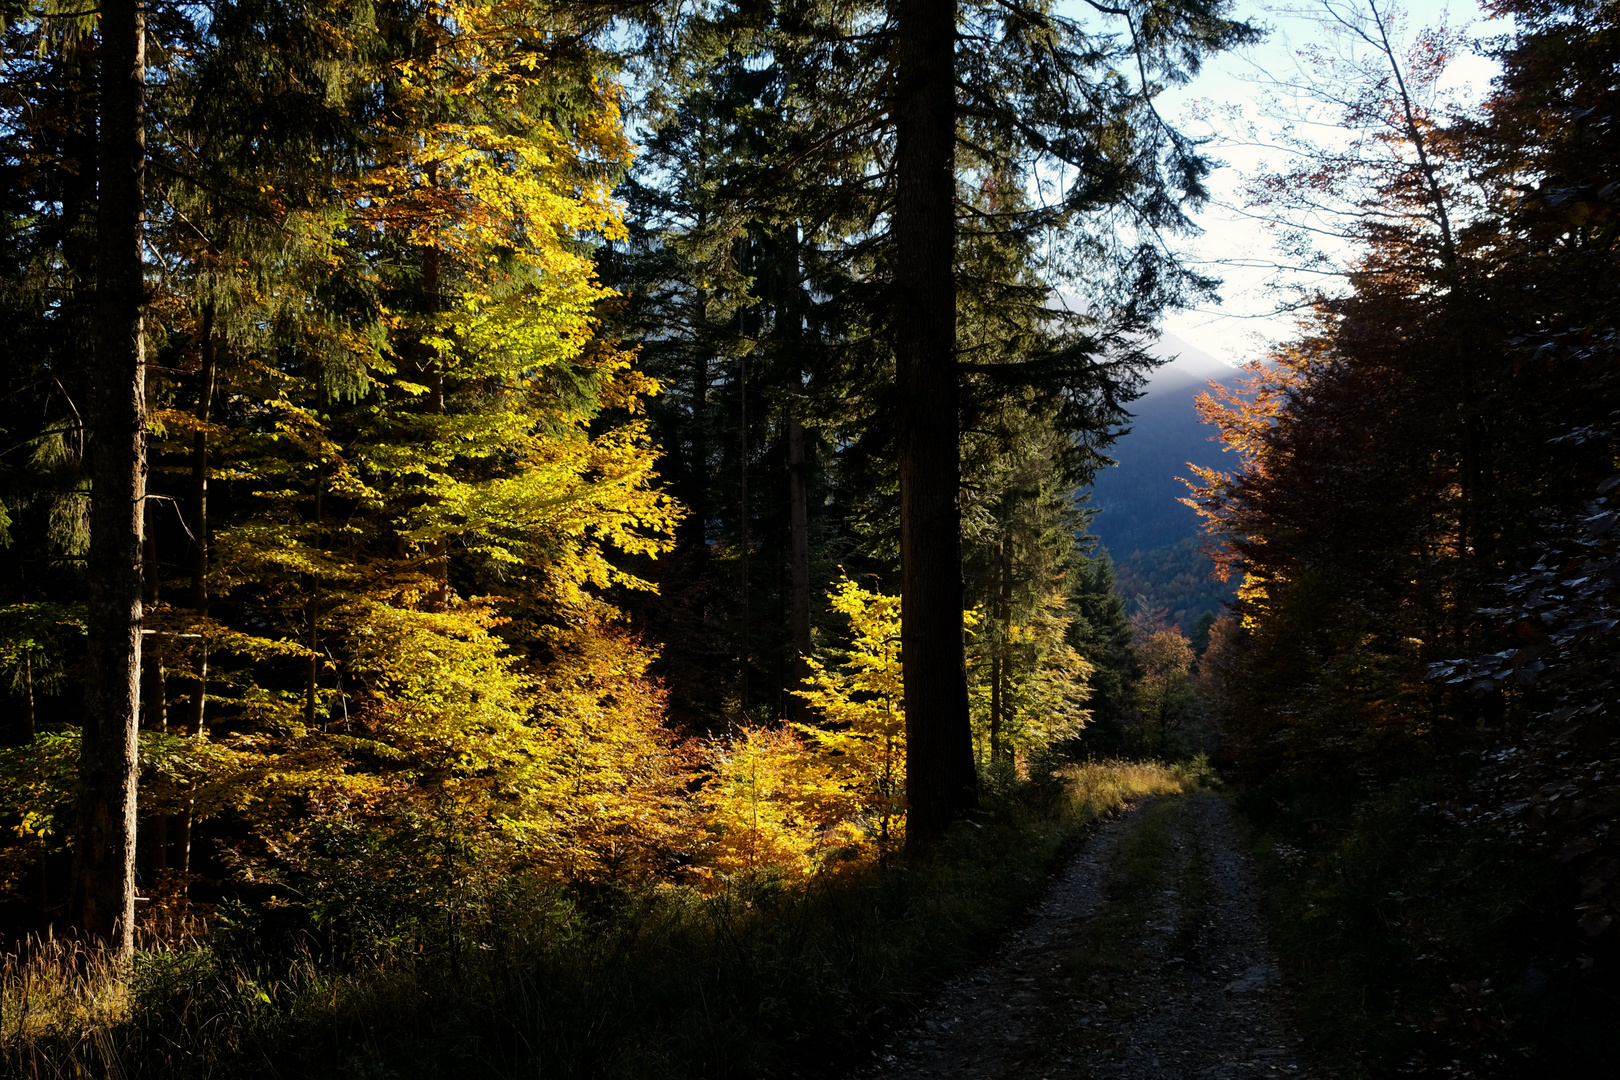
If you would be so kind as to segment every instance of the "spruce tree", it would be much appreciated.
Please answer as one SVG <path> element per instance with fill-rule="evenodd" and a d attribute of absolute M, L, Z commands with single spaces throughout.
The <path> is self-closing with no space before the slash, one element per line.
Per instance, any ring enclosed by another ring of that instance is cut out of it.
<path fill-rule="evenodd" d="M 86 933 L 109 944 L 119 956 L 133 951 L 137 759 L 142 623 L 142 544 L 146 471 L 144 268 L 141 228 L 145 207 L 145 6 L 138 0 L 109 0 L 101 15 L 98 63 L 97 254 L 97 329 L 94 374 L 94 444 L 91 451 L 91 512 L 86 615 L 88 642 L 73 899 L 74 922 Z"/>

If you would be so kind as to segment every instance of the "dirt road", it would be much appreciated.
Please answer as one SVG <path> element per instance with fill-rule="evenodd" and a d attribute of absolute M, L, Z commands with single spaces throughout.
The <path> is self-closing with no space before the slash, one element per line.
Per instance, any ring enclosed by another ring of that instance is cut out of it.
<path fill-rule="evenodd" d="M 1242 851 L 1229 807 L 1219 797 L 1203 794 L 1146 801 L 1092 833 L 1029 919 L 984 965 L 944 986 L 909 1028 L 896 1030 L 858 1080 L 1001 1080 L 1005 1078 L 1108 1080 L 1224 1080 L 1315 1075 L 1301 1058 L 1278 973 L 1266 946 L 1253 875 Z"/>

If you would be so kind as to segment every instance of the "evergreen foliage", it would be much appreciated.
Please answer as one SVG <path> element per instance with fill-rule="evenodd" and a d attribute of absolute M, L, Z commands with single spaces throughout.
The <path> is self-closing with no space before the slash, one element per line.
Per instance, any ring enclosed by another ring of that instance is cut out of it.
<path fill-rule="evenodd" d="M 1106 565 L 1085 557 L 1083 497 L 1150 363 L 1143 343 L 1161 312 L 1211 288 L 1175 261 L 1161 235 L 1185 227 L 1209 163 L 1152 106 L 1208 54 L 1253 36 L 1212 0 L 1106 12 L 1112 31 L 1036 6 L 963 5 L 954 41 L 949 7 L 782 3 L 666 12 L 556 0 L 431 0 L 426 4 L 225 0 L 206 9 L 109 1 L 107 9 L 8 8 L 0 89 L 0 308 L 7 317 L 0 475 L 0 691 L 12 706 L 0 742 L 0 946 L 68 924 L 122 948 L 200 936 L 281 962 L 299 950 L 334 970 L 433 946 L 455 976 L 498 912 L 557 904 L 585 920 L 625 896 L 677 891 L 692 903 L 872 874 L 920 837 L 944 844 L 985 769 L 997 797 L 1055 800 L 1051 770 L 1098 708 L 1130 708 L 1131 643 Z M 934 116 L 933 226 L 908 232 L 901 178 L 906 110 Z M 884 70 L 919 12 L 932 19 L 935 110 L 897 106 Z M 925 489 L 950 520 L 904 534 L 901 493 Z M 944 678 L 918 677 L 912 644 L 925 624 Z M 902 388 L 920 372 L 946 405 L 929 412 Z M 944 688 L 953 714 L 905 706 Z M 943 589 L 918 591 L 923 546 Z M 860 585 L 900 579 L 908 601 Z M 1062 285 L 1085 310 L 1049 303 Z"/>
<path fill-rule="evenodd" d="M 1228 570 L 1242 577 L 1235 625 L 1213 636 L 1206 667 L 1238 771 L 1272 798 L 1262 819 L 1310 860 L 1288 874 L 1287 892 L 1361 932 L 1356 961 L 1322 978 L 1322 1010 L 1359 997 L 1354 1024 L 1330 1024 L 1342 1052 L 1364 1055 L 1369 1069 L 1456 1067 L 1488 1075 L 1542 1075 L 1588 1069 L 1612 1051 L 1592 1033 L 1613 995 L 1614 811 L 1612 685 L 1600 653 L 1613 647 L 1611 491 L 1617 445 L 1611 208 L 1600 183 L 1612 165 L 1611 82 L 1615 10 L 1605 5 L 1500 5 L 1517 27 L 1498 47 L 1504 73 L 1480 110 L 1447 113 L 1434 90 L 1457 41 L 1442 30 L 1421 31 L 1409 49 L 1392 41 L 1392 18 L 1377 5 L 1329 9 L 1354 52 L 1321 53 L 1328 108 L 1355 134 L 1348 146 L 1310 153 L 1295 171 L 1256 181 L 1267 204 L 1289 215 L 1343 210 L 1359 249 L 1341 293 L 1316 296 L 1302 334 L 1203 404 L 1243 463 L 1232 475 L 1204 469 L 1195 491 Z M 1402 1021 L 1402 1001 L 1430 1000 L 1432 1017 Z M 1475 986 L 1504 987 L 1486 1019 Z"/>

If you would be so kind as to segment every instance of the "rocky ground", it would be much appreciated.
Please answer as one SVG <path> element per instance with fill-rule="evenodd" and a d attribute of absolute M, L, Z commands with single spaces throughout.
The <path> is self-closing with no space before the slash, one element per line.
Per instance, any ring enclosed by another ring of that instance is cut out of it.
<path fill-rule="evenodd" d="M 1268 951 L 1252 870 L 1243 854 L 1229 806 L 1216 795 L 1203 794 L 1146 801 L 1096 830 L 1081 846 L 1023 928 L 1011 934 L 987 963 L 945 985 L 910 1025 L 885 1038 L 855 1080 L 998 1080 L 1004 1078 L 1111 1080 L 1206 1080 L 1317 1075 L 1303 1059 L 1278 971 Z"/>

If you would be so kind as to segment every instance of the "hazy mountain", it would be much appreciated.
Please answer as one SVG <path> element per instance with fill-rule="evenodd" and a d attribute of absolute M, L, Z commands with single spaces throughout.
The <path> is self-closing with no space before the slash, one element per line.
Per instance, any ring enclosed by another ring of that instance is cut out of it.
<path fill-rule="evenodd" d="M 1165 334 L 1154 352 L 1176 358 L 1155 372 L 1145 395 L 1133 403 L 1131 432 L 1117 442 L 1111 454 L 1120 464 L 1098 476 L 1090 503 L 1099 509 L 1091 527 L 1114 559 L 1122 589 L 1127 597 L 1145 596 L 1151 603 L 1165 606 L 1182 629 L 1189 630 L 1205 609 L 1220 614 L 1221 604 L 1233 596 L 1234 584 L 1209 580 L 1210 561 L 1198 551 L 1202 533 L 1196 512 L 1177 501 L 1189 493 L 1177 477 L 1190 475 L 1186 463 L 1229 468 L 1233 462 L 1212 439 L 1213 429 L 1201 423 L 1193 405 L 1197 395 L 1207 390 L 1210 380 L 1229 382 L 1238 376 L 1237 370 L 1180 338 Z"/>

